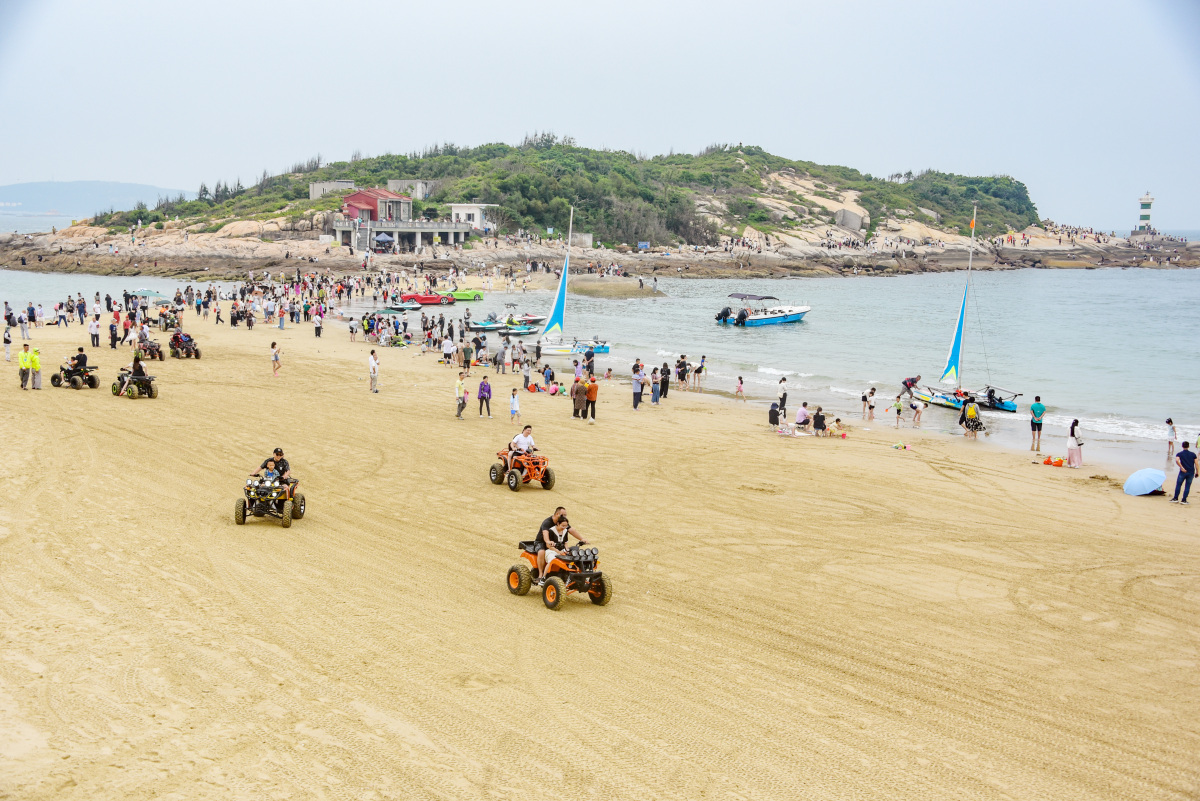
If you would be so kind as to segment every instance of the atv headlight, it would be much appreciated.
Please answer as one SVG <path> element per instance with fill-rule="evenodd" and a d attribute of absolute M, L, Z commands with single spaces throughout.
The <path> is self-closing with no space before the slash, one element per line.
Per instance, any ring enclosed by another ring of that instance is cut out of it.
<path fill-rule="evenodd" d="M 254 484 L 254 480 L 252 479 L 247 479 L 246 481 L 246 485 L 249 486 L 253 486 Z"/>

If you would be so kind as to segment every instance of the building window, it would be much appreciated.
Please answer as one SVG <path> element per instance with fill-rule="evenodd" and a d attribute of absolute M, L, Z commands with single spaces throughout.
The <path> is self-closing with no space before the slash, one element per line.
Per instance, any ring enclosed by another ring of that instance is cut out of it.
<path fill-rule="evenodd" d="M 1150 219 L 1150 215 L 1146 214 L 1142 214 L 1144 215 L 1140 215 L 1140 220 L 1144 220 L 1147 221 Z"/>
<path fill-rule="evenodd" d="M 1141 209 L 1150 209 L 1152 204 L 1148 203 L 1141 203 Z"/>
<path fill-rule="evenodd" d="M 467 213 L 466 218 L 467 222 L 473 222 L 475 217 L 474 213 Z"/>

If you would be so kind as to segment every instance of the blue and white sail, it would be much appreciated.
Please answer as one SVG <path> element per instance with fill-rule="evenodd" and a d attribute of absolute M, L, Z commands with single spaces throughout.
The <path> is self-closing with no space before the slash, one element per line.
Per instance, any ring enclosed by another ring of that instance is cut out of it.
<path fill-rule="evenodd" d="M 944 384 L 959 386 L 964 325 L 967 303 L 968 284 L 964 291 L 955 333 L 947 358 L 946 364 L 940 380 Z"/>
<path fill-rule="evenodd" d="M 562 335 L 564 324 L 564 316 L 569 268 L 569 247 L 564 262 L 563 269 L 552 309 L 541 331 L 543 337 L 552 334 Z"/>

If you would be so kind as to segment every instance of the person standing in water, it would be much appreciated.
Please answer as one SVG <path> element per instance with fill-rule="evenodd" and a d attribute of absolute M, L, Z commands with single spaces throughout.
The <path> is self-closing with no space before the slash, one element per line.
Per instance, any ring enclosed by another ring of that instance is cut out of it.
<path fill-rule="evenodd" d="M 1165 422 L 1167 429 L 1167 452 L 1168 463 L 1173 456 L 1175 449 L 1175 443 L 1178 437 L 1176 428 L 1172 418 L 1167 418 Z"/>
<path fill-rule="evenodd" d="M 1040 442 L 1046 408 L 1041 402 L 1040 396 L 1035 396 L 1035 402 L 1030 406 L 1031 424 L 1031 449 L 1040 453 Z"/>

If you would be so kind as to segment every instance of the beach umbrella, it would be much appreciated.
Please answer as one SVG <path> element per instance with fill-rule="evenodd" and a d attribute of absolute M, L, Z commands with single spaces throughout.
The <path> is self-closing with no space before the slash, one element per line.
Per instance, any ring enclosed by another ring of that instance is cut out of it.
<path fill-rule="evenodd" d="M 1166 478 L 1164 471 L 1151 468 L 1147 468 L 1138 471 L 1129 476 L 1124 485 L 1124 492 L 1129 495 L 1139 496 L 1149 494 L 1157 490 L 1161 490 Z"/>
<path fill-rule="evenodd" d="M 149 289 L 140 289 L 132 292 L 131 294 L 139 297 L 154 298 L 166 298 L 167 296 Z"/>

